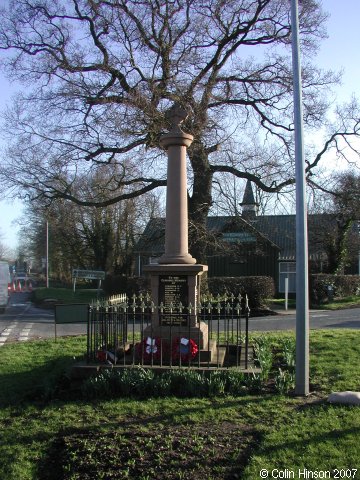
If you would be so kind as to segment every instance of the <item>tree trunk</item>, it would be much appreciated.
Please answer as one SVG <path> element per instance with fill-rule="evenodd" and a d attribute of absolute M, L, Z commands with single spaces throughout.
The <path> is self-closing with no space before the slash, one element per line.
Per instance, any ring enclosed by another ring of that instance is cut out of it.
<path fill-rule="evenodd" d="M 209 166 L 208 156 L 203 145 L 199 142 L 194 142 L 189 151 L 189 157 L 192 165 L 194 178 L 193 181 L 193 190 L 192 195 L 189 200 L 189 233 L 190 253 L 196 259 L 197 263 L 202 263 L 206 264 L 207 260 L 207 248 L 208 236 L 206 227 L 207 225 L 207 219 L 212 202 L 212 178 L 213 174 Z"/>
<path fill-rule="evenodd" d="M 345 267 L 348 259 L 348 247 L 347 249 L 348 235 L 353 221 L 349 219 L 347 220 L 337 220 L 337 235 L 334 240 L 333 244 L 329 250 L 329 264 L 328 268 L 329 272 L 333 274 L 338 275 L 344 274 Z"/>

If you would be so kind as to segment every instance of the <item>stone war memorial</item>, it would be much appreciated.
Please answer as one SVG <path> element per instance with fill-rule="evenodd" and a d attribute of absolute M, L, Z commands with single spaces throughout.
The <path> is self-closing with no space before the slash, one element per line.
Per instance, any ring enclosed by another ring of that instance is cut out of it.
<path fill-rule="evenodd" d="M 200 277 L 207 269 L 206 265 L 198 264 L 188 251 L 188 222 L 186 152 L 193 140 L 193 136 L 182 131 L 181 124 L 186 118 L 186 111 L 175 103 L 168 115 L 172 129 L 160 138 L 161 146 L 167 150 L 168 156 L 165 237 L 165 253 L 159 260 L 159 265 L 149 265 L 143 269 L 151 276 L 151 295 L 155 305 L 163 305 L 164 310 L 161 314 L 157 308 L 152 317 L 152 324 L 144 330 L 144 334 L 170 338 L 170 330 L 174 324 L 179 325 L 178 334 L 200 342 L 199 349 L 208 349 L 208 325 L 198 321 L 197 308 L 200 297 Z M 192 308 L 191 312 L 183 313 L 179 312 L 179 305 L 184 307 L 184 311 Z M 178 312 L 177 316 L 168 313 L 174 307 Z"/>
<path fill-rule="evenodd" d="M 214 298 L 202 296 L 200 291 L 201 277 L 208 269 L 207 265 L 198 264 L 189 252 L 188 231 L 188 198 L 186 161 L 187 149 L 193 141 L 193 135 L 183 132 L 181 125 L 187 117 L 187 111 L 176 103 L 167 113 L 170 127 L 169 131 L 160 137 L 160 144 L 168 154 L 167 175 L 165 241 L 165 251 L 156 264 L 151 264 L 144 267 L 144 272 L 150 277 L 150 293 L 125 299 L 121 295 L 90 306 L 89 315 L 87 360 L 88 364 L 100 363 L 122 367 L 138 365 L 156 367 L 190 366 L 196 368 L 221 368 L 236 367 L 253 372 L 253 349 L 249 348 L 248 333 L 249 308 L 246 297 L 231 295 Z"/>

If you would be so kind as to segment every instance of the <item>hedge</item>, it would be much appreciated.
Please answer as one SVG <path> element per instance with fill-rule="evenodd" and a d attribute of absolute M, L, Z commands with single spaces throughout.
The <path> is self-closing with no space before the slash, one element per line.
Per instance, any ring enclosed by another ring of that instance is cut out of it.
<path fill-rule="evenodd" d="M 258 309 L 264 307 L 268 298 L 272 298 L 275 292 L 273 278 L 264 276 L 250 276 L 248 277 L 209 277 L 207 280 L 209 293 L 215 296 L 217 295 L 232 294 L 237 295 L 240 293 L 243 297 L 246 293 L 248 295 L 249 305 L 251 309 Z M 148 278 L 140 277 L 130 277 L 118 275 L 108 275 L 103 282 L 103 288 L 107 296 L 125 292 L 128 296 L 141 293 L 150 292 L 150 282 Z"/>
<path fill-rule="evenodd" d="M 342 275 L 320 274 L 311 274 L 309 285 L 310 303 L 313 305 L 319 305 L 328 301 L 328 286 L 332 286 L 334 297 L 339 297 L 339 298 L 356 295 L 360 294 L 360 276 L 356 275 Z"/>
<path fill-rule="evenodd" d="M 265 276 L 247 276 L 245 277 L 212 277 L 208 278 L 208 287 L 211 294 L 214 295 L 220 294 L 221 295 L 233 293 L 235 295 L 241 294 L 243 296 L 247 293 L 250 309 L 257 309 L 265 307 L 268 299 L 274 296 L 275 291 L 273 278 Z"/>
<path fill-rule="evenodd" d="M 124 293 L 130 298 L 133 294 L 138 295 L 142 293 L 150 292 L 150 280 L 145 277 L 133 277 L 121 275 L 107 275 L 103 283 L 103 289 L 106 295 L 110 296 L 117 294 Z"/>

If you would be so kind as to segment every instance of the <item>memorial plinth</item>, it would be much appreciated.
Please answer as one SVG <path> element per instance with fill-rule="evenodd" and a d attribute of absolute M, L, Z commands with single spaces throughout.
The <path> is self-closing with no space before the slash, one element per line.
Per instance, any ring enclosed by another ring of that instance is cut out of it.
<path fill-rule="evenodd" d="M 207 348 L 208 340 L 208 328 L 206 324 L 197 320 L 197 307 L 200 295 L 200 276 L 209 269 L 206 265 L 196 264 L 196 259 L 192 257 L 188 250 L 188 219 L 186 157 L 186 153 L 193 140 L 193 136 L 182 131 L 180 126 L 187 116 L 186 112 L 178 105 L 174 105 L 168 115 L 171 125 L 171 130 L 160 138 L 160 144 L 168 152 L 166 207 L 165 240 L 165 251 L 159 260 L 159 264 L 144 266 L 144 271 L 150 275 L 152 296 L 153 302 L 157 306 L 152 317 L 152 325 L 143 330 L 145 335 L 152 336 L 170 337 L 172 331 L 176 326 L 176 334 L 193 339 L 196 343 L 200 342 L 199 349 Z"/>
<path fill-rule="evenodd" d="M 202 274 L 208 270 L 207 265 L 193 264 L 194 265 L 178 264 L 159 264 L 155 265 L 144 266 L 144 271 L 150 274 L 152 299 L 156 307 L 152 316 L 152 324 L 144 330 L 144 336 L 158 336 L 164 338 L 170 338 L 170 330 L 174 334 L 188 338 L 189 337 L 199 344 L 199 349 L 206 349 L 208 342 L 208 328 L 206 324 L 198 321 L 197 311 L 200 295 L 200 278 Z M 183 310 L 179 311 L 179 304 L 183 305 Z M 163 306 L 163 311 L 160 311 L 160 306 Z M 173 310 L 172 314 L 170 311 L 171 307 Z M 191 305 L 191 311 L 188 310 Z"/>

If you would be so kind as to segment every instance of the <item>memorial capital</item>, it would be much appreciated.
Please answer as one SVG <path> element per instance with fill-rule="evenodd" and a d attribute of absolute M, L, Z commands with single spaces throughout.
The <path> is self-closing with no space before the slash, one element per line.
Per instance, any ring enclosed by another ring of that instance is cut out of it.
<path fill-rule="evenodd" d="M 188 116 L 187 112 L 179 103 L 175 103 L 166 113 L 166 119 L 169 120 L 169 121 L 171 125 L 170 132 L 182 132 L 181 125 Z"/>
<path fill-rule="evenodd" d="M 175 103 L 166 113 L 166 118 L 170 124 L 170 128 L 169 132 L 161 136 L 160 141 L 162 147 L 167 150 L 171 146 L 180 146 L 189 147 L 193 140 L 193 135 L 184 132 L 181 128 L 182 123 L 185 121 L 188 115 L 187 111 L 179 104 Z"/>

